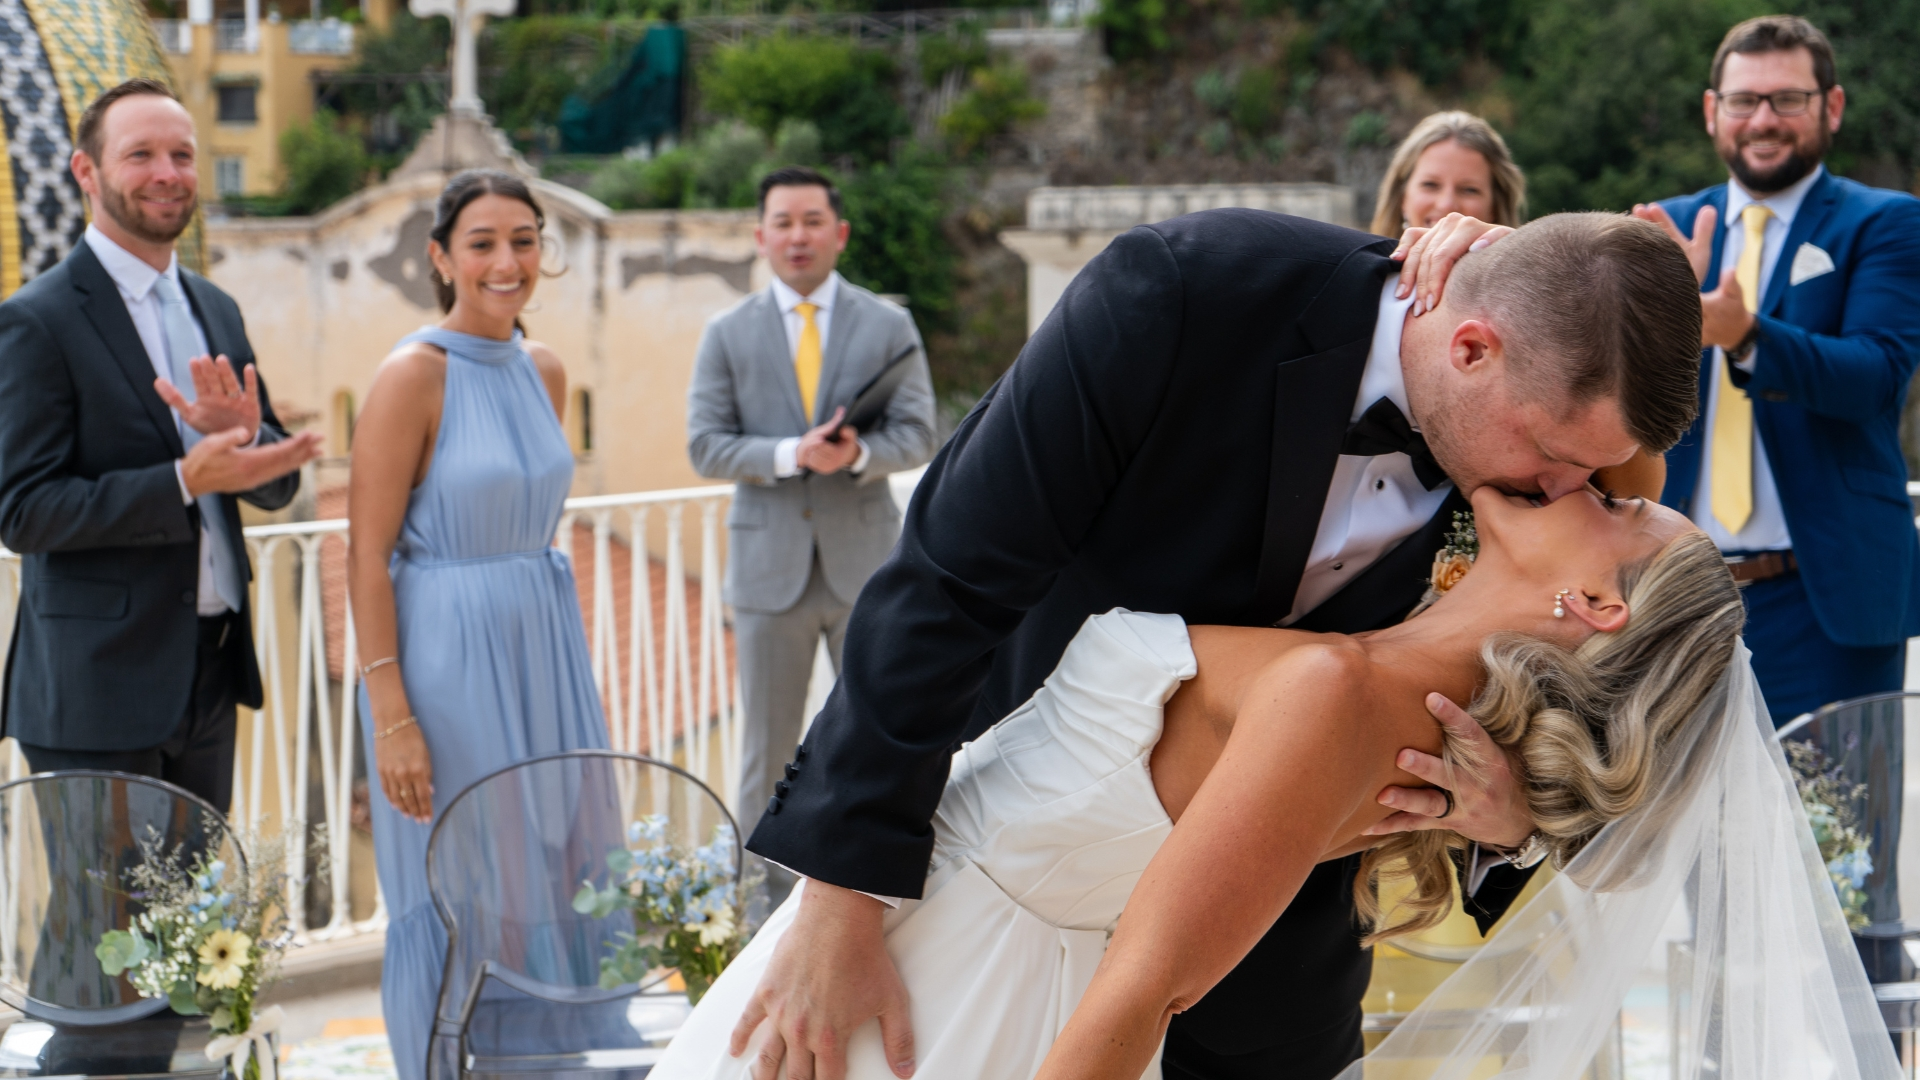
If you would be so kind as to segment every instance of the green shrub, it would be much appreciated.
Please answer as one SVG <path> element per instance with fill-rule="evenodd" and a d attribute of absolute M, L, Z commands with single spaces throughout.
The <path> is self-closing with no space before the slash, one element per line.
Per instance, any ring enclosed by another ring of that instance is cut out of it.
<path fill-rule="evenodd" d="M 714 115 L 741 120 L 771 139 L 785 120 L 804 119 L 818 125 L 825 153 L 832 155 L 848 154 L 859 160 L 885 160 L 892 140 L 908 131 L 907 119 L 892 91 L 896 73 L 890 56 L 839 39 L 815 36 L 775 35 L 717 49 L 698 74 L 702 105 Z"/>
<path fill-rule="evenodd" d="M 1020 68 L 1010 64 L 974 70 L 969 89 L 939 121 L 938 128 L 956 154 L 962 157 L 972 156 L 1020 122 L 1035 119 L 1045 114 L 1045 104 L 1029 95 L 1026 75 Z"/>
<path fill-rule="evenodd" d="M 769 145 L 757 130 L 736 122 L 718 125 L 704 133 L 693 147 L 687 206 L 707 208 L 740 208 L 755 206 L 757 182 L 771 167 L 765 160 Z"/>
<path fill-rule="evenodd" d="M 1103 0 L 1091 22 L 1102 31 L 1107 53 L 1114 59 L 1122 62 L 1148 59 L 1169 50 L 1175 42 L 1169 26 L 1169 6 L 1166 0 Z"/>
<path fill-rule="evenodd" d="M 352 194 L 365 184 L 370 167 L 367 154 L 359 136 L 343 129 L 336 114 L 321 109 L 308 123 L 291 127 L 280 136 L 280 151 L 283 174 L 283 193 L 289 213 L 314 213 Z"/>
<path fill-rule="evenodd" d="M 588 194 L 615 210 L 662 209 L 677 209 L 686 205 L 694 163 L 694 150 L 683 147 L 657 155 L 649 160 L 615 159 L 595 171 L 586 188 Z"/>
<path fill-rule="evenodd" d="M 789 119 L 782 122 L 774 138 L 772 158 L 776 166 L 799 165 L 811 166 L 820 164 L 824 160 L 822 136 L 817 125 L 807 120 Z"/>
<path fill-rule="evenodd" d="M 950 72 L 968 73 L 975 69 L 987 66 L 991 63 L 983 31 L 977 22 L 967 22 L 947 33 L 923 38 L 919 41 L 919 65 L 922 78 L 929 87 L 938 87 Z"/>
<path fill-rule="evenodd" d="M 896 163 L 874 165 L 853 174 L 841 183 L 850 233 L 848 246 L 840 261 L 840 269 L 852 281 L 878 292 L 905 294 L 923 335 L 952 325 L 956 252 L 942 225 L 950 199 L 951 171 L 918 151 L 909 151 Z"/>
<path fill-rule="evenodd" d="M 1378 112 L 1366 109 L 1352 117 L 1344 133 L 1344 145 L 1350 149 L 1391 145 L 1392 141 L 1387 118 Z"/>
<path fill-rule="evenodd" d="M 1225 113 L 1232 106 L 1235 95 L 1235 82 L 1223 69 L 1213 68 L 1204 72 L 1194 80 L 1193 87 L 1196 99 L 1208 110 L 1215 113 Z"/>
<path fill-rule="evenodd" d="M 1277 82 L 1273 72 L 1265 68 L 1256 67 L 1242 71 L 1236 81 L 1229 110 L 1231 119 L 1236 127 L 1251 136 L 1263 135 L 1274 121 L 1277 110 Z"/>

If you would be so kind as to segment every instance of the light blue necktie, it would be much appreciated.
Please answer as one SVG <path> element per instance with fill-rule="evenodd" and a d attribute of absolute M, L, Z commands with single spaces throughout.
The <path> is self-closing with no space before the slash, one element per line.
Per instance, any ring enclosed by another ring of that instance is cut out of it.
<path fill-rule="evenodd" d="M 190 403 L 197 398 L 189 362 L 198 352 L 191 312 L 177 284 L 165 274 L 156 279 L 153 289 L 161 304 L 161 320 L 173 384 Z M 232 545 L 219 493 L 207 493 L 197 498 L 203 524 L 210 534 L 211 559 L 216 592 L 232 611 L 241 611 L 244 582 Z M 178 425 L 184 448 L 190 449 L 201 440 L 202 435 L 183 420 Z"/>

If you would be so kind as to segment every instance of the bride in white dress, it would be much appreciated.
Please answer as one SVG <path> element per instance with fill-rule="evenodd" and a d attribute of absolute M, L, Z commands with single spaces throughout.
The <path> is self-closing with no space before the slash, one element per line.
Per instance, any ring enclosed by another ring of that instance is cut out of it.
<path fill-rule="evenodd" d="M 1523 767 L 1522 791 L 1562 877 L 1516 920 L 1531 927 L 1521 943 L 1468 965 L 1374 1055 L 1375 1076 L 1477 1076 L 1491 1053 L 1502 1078 L 1579 1076 L 1610 1025 L 1645 945 L 1682 890 L 1700 927 L 1702 957 L 1729 957 L 1770 980 L 1707 980 L 1694 988 L 1704 1016 L 1678 1077 L 1741 1060 L 1740 1080 L 1894 1076 L 1888 1043 L 1782 765 L 1756 721 L 1764 717 L 1738 642 L 1742 604 L 1715 546 L 1676 513 L 1653 504 L 1580 492 L 1543 507 L 1484 488 L 1473 495 L 1481 548 L 1473 572 L 1414 619 L 1357 637 L 1185 624 L 1179 617 L 1118 611 L 1090 617 L 1034 698 L 957 752 L 934 824 L 936 842 L 923 899 L 905 903 L 886 918 L 886 946 L 910 995 L 918 1080 L 1158 1078 L 1158 1049 L 1168 1018 L 1197 1001 L 1261 938 L 1317 861 L 1367 848 L 1355 897 L 1374 925 L 1356 929 L 1355 947 L 1437 922 L 1451 901 L 1453 835 L 1435 830 L 1380 839 L 1364 831 L 1390 812 L 1374 798 L 1388 784 L 1418 785 L 1393 762 L 1402 746 L 1446 754 L 1457 769 L 1475 769 L 1423 707 L 1429 690 L 1474 703 L 1470 711 Z M 651 1074 L 654 1080 L 771 1077 L 779 1064 L 731 1053 L 730 1040 L 803 896 L 797 890 L 707 994 Z M 892 1079 L 876 1021 L 857 1031 L 846 1049 L 851 1080 Z M 1378 912 L 1373 883 L 1392 875 L 1412 878 L 1411 897 L 1398 910 Z"/>

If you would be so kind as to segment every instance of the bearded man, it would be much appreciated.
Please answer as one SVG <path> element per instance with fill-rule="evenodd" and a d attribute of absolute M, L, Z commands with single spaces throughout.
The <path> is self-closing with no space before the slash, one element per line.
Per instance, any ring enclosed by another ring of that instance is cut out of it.
<path fill-rule="evenodd" d="M 298 467 L 318 455 L 318 435 L 285 433 L 258 378 L 239 310 L 228 294 L 178 265 L 174 245 L 197 209 L 196 141 L 192 119 L 164 83 L 137 78 L 103 93 L 80 118 L 70 168 L 90 203 L 92 223 L 64 261 L 40 274 L 0 307 L 0 542 L 22 556 L 22 593 L 8 660 L 0 725 L 19 742 L 33 770 L 105 769 L 159 777 L 228 810 L 237 704 L 259 707 L 262 697 L 248 614 L 249 567 L 236 498 L 268 510 L 285 506 L 298 490 Z"/>
<path fill-rule="evenodd" d="M 1777 725 L 1832 701 L 1903 688 L 1906 638 L 1920 633 L 1920 556 L 1899 433 L 1903 402 L 1920 356 L 1920 199 L 1833 176 L 1822 165 L 1847 104 L 1831 46 L 1819 29 L 1797 16 L 1768 16 L 1745 21 L 1729 31 L 1716 53 L 1703 103 L 1706 128 L 1731 174 L 1731 182 L 1634 211 L 1661 224 L 1686 252 L 1704 286 L 1699 420 L 1670 454 L 1663 502 L 1690 515 L 1719 544 L 1744 588 L 1755 671 Z"/>

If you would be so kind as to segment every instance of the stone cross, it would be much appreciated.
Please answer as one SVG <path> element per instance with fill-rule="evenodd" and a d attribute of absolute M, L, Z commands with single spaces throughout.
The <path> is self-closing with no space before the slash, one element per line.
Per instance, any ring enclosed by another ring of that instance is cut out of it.
<path fill-rule="evenodd" d="M 416 18 L 443 16 L 449 19 L 453 33 L 450 59 L 451 89 L 450 111 L 455 115 L 483 116 L 484 108 L 477 91 L 477 36 L 483 19 L 489 16 L 504 17 L 512 15 L 516 8 L 516 0 L 409 0 L 409 9 Z"/>

